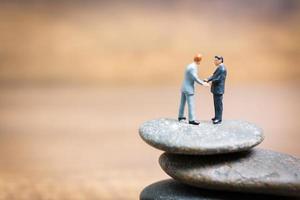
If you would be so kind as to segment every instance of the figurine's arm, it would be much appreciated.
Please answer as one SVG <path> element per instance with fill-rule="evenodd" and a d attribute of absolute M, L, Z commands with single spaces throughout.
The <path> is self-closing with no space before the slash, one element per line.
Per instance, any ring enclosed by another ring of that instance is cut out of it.
<path fill-rule="evenodd" d="M 212 76 L 207 79 L 207 82 L 213 81 L 212 82 L 220 80 L 220 79 L 222 75 L 222 71 L 221 70 L 217 70 Z"/>
<path fill-rule="evenodd" d="M 194 80 L 195 81 L 199 84 L 201 85 L 205 85 L 204 81 L 202 81 L 202 80 L 198 78 L 197 71 L 198 70 L 193 69 L 191 72 L 192 76 Z"/>

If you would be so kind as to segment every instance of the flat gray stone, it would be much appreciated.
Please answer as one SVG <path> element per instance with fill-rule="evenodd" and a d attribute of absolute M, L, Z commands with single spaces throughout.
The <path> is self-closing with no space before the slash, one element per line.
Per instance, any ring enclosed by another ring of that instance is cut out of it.
<path fill-rule="evenodd" d="M 160 119 L 148 121 L 142 124 L 139 129 L 139 134 L 145 142 L 156 148 L 170 153 L 187 154 L 198 155 L 215 154 L 244 151 L 254 147 L 263 141 L 264 137 L 261 129 L 254 125 L 248 122 L 237 120 L 228 120 L 224 121 L 220 124 L 215 125 L 208 121 L 202 121 L 201 124 L 197 126 L 189 124 L 185 122 L 179 122 L 173 119 L 167 119 L 164 118 Z"/>
<path fill-rule="evenodd" d="M 291 200 L 297 198 L 270 195 L 256 194 L 242 193 L 238 193 L 222 191 L 207 190 L 193 187 L 182 184 L 174 180 L 170 179 L 154 183 L 148 186 L 141 192 L 140 196 L 140 200 L 254 200 L 252 199 L 259 200 L 265 200 L 269 199 L 276 200 Z"/>
<path fill-rule="evenodd" d="M 300 196 L 300 159 L 289 155 L 261 149 L 254 149 L 250 151 L 231 154 L 221 155 L 198 156 L 190 155 L 181 155 L 165 153 L 160 156 L 159 162 L 163 170 L 169 175 L 175 179 L 183 183 L 203 188 L 234 191 L 260 193 L 294 196 Z"/>

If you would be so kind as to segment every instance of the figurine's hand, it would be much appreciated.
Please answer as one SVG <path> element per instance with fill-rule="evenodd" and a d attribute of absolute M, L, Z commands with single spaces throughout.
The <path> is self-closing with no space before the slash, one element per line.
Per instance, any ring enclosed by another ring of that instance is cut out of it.
<path fill-rule="evenodd" d="M 205 83 L 204 81 L 203 86 L 208 87 L 210 86 L 210 84 L 206 82 Z"/>

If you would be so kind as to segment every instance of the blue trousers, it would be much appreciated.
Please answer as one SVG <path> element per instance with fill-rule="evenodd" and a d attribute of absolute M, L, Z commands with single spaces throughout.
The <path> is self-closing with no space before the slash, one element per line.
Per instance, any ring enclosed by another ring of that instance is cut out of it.
<path fill-rule="evenodd" d="M 223 94 L 214 94 L 213 96 L 214 102 L 215 118 L 216 119 L 222 120 L 223 106 L 223 101 L 222 103 L 223 98 Z"/>
<path fill-rule="evenodd" d="M 182 92 L 181 94 L 181 98 L 179 110 L 179 114 L 178 117 L 184 117 L 184 113 L 185 107 L 186 101 L 188 105 L 188 111 L 189 121 L 194 121 L 195 119 L 195 109 L 194 94 L 187 94 Z"/>

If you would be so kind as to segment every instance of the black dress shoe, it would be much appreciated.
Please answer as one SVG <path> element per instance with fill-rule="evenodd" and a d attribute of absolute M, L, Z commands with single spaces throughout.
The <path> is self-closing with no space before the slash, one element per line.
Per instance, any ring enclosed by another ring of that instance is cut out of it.
<path fill-rule="evenodd" d="M 186 120 L 186 117 L 178 117 L 178 121 L 185 120 Z"/>
<path fill-rule="evenodd" d="M 214 118 L 210 119 L 213 121 L 216 120 L 215 116 Z"/>
<path fill-rule="evenodd" d="M 219 124 L 223 121 L 220 119 L 215 119 L 214 121 L 213 119 L 213 124 Z"/>
<path fill-rule="evenodd" d="M 193 120 L 194 121 L 189 121 L 189 124 L 195 125 L 199 125 L 200 123 L 200 122 Z"/>

